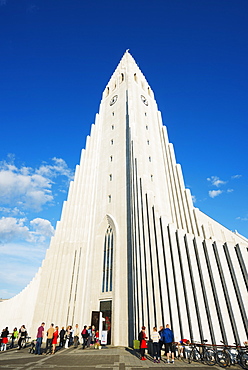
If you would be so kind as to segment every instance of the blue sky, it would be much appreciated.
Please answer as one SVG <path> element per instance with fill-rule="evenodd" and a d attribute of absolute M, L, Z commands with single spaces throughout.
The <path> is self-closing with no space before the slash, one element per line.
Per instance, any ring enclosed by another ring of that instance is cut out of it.
<path fill-rule="evenodd" d="M 10 298 L 26 286 L 38 270 L 61 212 L 62 204 L 66 198 L 69 183 L 73 178 L 74 170 L 98 109 L 102 92 L 125 50 L 129 49 L 147 79 L 153 90 L 171 141 L 174 145 L 177 160 L 182 166 L 186 186 L 190 188 L 197 207 L 228 228 L 248 237 L 248 173 L 247 169 L 248 105 L 248 0 L 101 0 L 0 0 L 0 161 L 0 298 Z"/>

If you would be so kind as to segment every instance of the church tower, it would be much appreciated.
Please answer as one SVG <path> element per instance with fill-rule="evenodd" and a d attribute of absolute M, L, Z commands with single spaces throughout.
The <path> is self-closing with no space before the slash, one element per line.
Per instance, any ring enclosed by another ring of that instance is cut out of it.
<path fill-rule="evenodd" d="M 0 321 L 2 325 L 11 327 L 25 323 L 32 335 L 43 320 L 48 325 L 53 322 L 60 327 L 78 323 L 80 327 L 90 324 L 95 311 L 103 311 L 109 344 L 128 346 L 136 339 L 141 326 L 146 325 L 148 335 L 154 326 L 170 324 L 177 340 L 184 338 L 201 341 L 207 338 L 211 343 L 217 343 L 221 340 L 240 343 L 248 337 L 247 311 L 248 301 L 247 253 L 248 245 L 247 239 L 228 230 L 193 206 L 190 191 L 185 188 L 181 167 L 176 162 L 173 146 L 169 140 L 151 88 L 130 53 L 126 51 L 103 93 L 99 110 L 77 167 L 74 180 L 70 185 L 67 201 L 63 205 L 61 219 L 57 224 L 56 231 L 41 267 L 35 278 L 20 294 L 8 301 L 0 304 Z"/>

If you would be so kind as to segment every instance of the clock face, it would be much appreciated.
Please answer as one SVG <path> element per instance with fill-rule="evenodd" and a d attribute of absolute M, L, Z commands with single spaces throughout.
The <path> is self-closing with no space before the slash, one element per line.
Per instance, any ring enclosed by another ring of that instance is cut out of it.
<path fill-rule="evenodd" d="M 116 94 L 110 101 L 110 106 L 112 106 L 117 100 L 118 96 Z"/>
<path fill-rule="evenodd" d="M 142 95 L 141 94 L 141 99 L 143 103 L 147 106 L 148 106 L 148 102 L 146 98 Z"/>

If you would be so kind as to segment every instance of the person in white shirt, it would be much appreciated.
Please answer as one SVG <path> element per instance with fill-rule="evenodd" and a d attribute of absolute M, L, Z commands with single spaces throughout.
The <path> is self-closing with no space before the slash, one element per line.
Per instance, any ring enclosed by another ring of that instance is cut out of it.
<path fill-rule="evenodd" d="M 160 363 L 160 357 L 159 344 L 160 336 L 158 332 L 156 327 L 154 327 L 152 332 L 151 337 L 153 344 L 153 351 L 154 363 Z"/>

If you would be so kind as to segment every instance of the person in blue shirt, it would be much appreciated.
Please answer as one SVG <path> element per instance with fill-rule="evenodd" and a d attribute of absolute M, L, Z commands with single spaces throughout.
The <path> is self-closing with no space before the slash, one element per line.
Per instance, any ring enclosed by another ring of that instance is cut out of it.
<path fill-rule="evenodd" d="M 173 346 L 174 338 L 174 334 L 172 330 L 170 328 L 169 324 L 167 324 L 165 329 L 162 331 L 161 336 L 161 340 L 162 338 L 164 345 L 165 343 L 165 352 L 167 355 L 167 363 L 170 363 L 170 352 L 171 352 L 172 361 L 171 362 L 174 363 L 174 350 Z"/>

